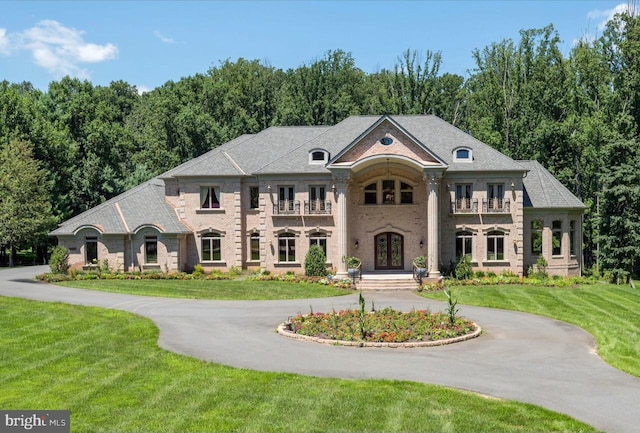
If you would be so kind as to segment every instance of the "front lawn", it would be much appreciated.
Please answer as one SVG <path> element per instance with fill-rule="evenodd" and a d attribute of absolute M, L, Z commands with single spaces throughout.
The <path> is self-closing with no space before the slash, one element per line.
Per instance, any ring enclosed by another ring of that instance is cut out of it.
<path fill-rule="evenodd" d="M 97 279 L 93 280 L 75 280 L 56 283 L 63 286 L 77 288 L 138 295 L 196 299 L 235 300 L 262 300 L 318 298 L 352 294 L 353 290 L 339 288 L 329 285 L 302 282 L 298 283 L 286 281 L 263 281 L 248 279 L 220 280 L 165 280 L 161 279 L 121 280 Z"/>
<path fill-rule="evenodd" d="M 607 284 L 595 284 L 568 288 L 514 285 L 478 286 L 451 286 L 451 290 L 460 304 L 480 306 L 521 311 L 549 317 L 577 325 L 592 334 L 597 342 L 599 355 L 611 365 L 633 375 L 640 377 L 640 290 L 628 286 Z M 443 292 L 421 292 L 422 296 L 435 299 L 447 300 Z"/>
<path fill-rule="evenodd" d="M 593 428 L 567 417 L 536 406 L 484 397 L 441 387 L 402 381 L 322 379 L 291 374 L 255 372 L 208 363 L 162 350 L 157 346 L 158 330 L 149 319 L 118 311 L 6 298 L 0 298 L 0 376 L 2 380 L 0 407 L 4 409 L 69 409 L 71 413 L 71 432 L 224 432 L 233 431 L 256 432 L 377 432 L 407 431 L 492 432 L 593 432 Z"/>

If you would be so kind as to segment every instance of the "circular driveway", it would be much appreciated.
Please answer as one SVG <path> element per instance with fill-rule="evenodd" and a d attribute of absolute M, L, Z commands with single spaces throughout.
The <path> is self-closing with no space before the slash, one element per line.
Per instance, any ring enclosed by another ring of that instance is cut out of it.
<path fill-rule="evenodd" d="M 298 313 L 358 307 L 357 294 L 331 298 L 276 301 L 213 301 L 159 298 L 116 294 L 60 287 L 31 281 L 35 274 L 49 271 L 47 266 L 0 270 L 0 295 L 116 309 L 131 312 L 152 319 L 160 329 L 159 345 L 167 350 L 226 365 L 263 371 L 289 372 L 315 376 L 362 379 L 373 378 L 407 380 L 453 387 L 502 398 L 535 404 L 576 418 L 607 432 L 635 433 L 640 430 L 640 379 L 610 367 L 596 353 L 595 343 L 590 334 L 572 325 L 528 314 L 484 308 L 461 306 L 460 314 L 480 325 L 485 332 L 482 336 L 465 342 L 437 347 L 400 349 L 360 348 L 325 345 L 298 341 L 278 335 L 275 331 L 278 324 Z M 436 311 L 445 309 L 443 303 L 425 299 L 408 292 L 373 292 L 364 294 L 369 309 L 373 300 L 377 309 L 389 306 L 402 310 L 426 308 Z"/>

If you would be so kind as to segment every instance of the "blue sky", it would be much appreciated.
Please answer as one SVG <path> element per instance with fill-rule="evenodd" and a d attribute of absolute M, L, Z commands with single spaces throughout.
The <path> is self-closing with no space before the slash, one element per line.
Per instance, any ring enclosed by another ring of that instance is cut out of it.
<path fill-rule="evenodd" d="M 627 0 L 607 1 L 478 1 L 262 1 L 5 1 L 0 2 L 0 79 L 15 82 L 27 81 L 45 91 L 49 83 L 66 75 L 87 79 L 96 85 L 108 85 L 111 81 L 123 80 L 143 91 L 157 87 L 170 80 L 205 72 L 225 59 L 258 59 L 265 64 L 287 70 L 319 59 L 329 50 L 341 49 L 352 53 L 358 67 L 368 73 L 393 66 L 405 49 L 442 52 L 442 71 L 467 76 L 467 70 L 474 67 L 471 51 L 508 38 L 518 40 L 520 29 L 540 28 L 553 23 L 563 41 L 562 48 L 567 55 L 576 39 L 601 35 L 603 23 L 617 10 L 626 6 Z"/>

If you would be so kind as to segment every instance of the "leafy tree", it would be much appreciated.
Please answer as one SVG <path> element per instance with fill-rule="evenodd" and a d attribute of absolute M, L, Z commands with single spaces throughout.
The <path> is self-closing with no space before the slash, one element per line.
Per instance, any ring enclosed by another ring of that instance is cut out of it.
<path fill-rule="evenodd" d="M 326 52 L 326 56 L 309 65 L 305 65 L 287 72 L 284 82 L 277 92 L 277 103 L 274 124 L 281 125 L 334 125 L 349 116 L 360 114 L 365 101 L 364 90 L 364 80 L 365 74 L 357 67 L 351 54 L 340 50 Z"/>
<path fill-rule="evenodd" d="M 55 223 L 49 198 L 50 194 L 46 173 L 41 167 L 40 163 L 33 158 L 32 148 L 27 142 L 14 140 L 5 145 L 0 151 L 0 244 L 8 246 L 11 252 L 8 265 L 13 266 L 13 253 L 18 246 L 30 243 L 34 243 L 41 237 L 45 236 Z"/>
<path fill-rule="evenodd" d="M 600 238 L 602 251 L 602 262 L 603 268 L 609 270 L 615 278 L 629 278 L 639 263 L 640 255 L 640 221 L 638 217 L 640 213 L 640 141 L 633 139 L 620 139 L 607 145 L 605 151 L 605 158 L 606 164 L 604 169 L 601 208 Z"/>

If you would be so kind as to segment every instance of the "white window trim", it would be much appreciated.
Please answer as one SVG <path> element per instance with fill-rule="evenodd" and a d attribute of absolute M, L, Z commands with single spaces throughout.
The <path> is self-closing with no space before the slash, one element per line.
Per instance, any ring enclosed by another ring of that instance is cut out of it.
<path fill-rule="evenodd" d="M 453 150 L 453 158 L 454 162 L 471 163 L 472 163 L 474 159 L 473 156 L 473 151 L 471 148 L 465 147 L 458 147 Z M 469 158 L 458 158 L 458 151 L 461 151 L 459 150 L 464 150 L 468 151 Z"/>
<path fill-rule="evenodd" d="M 220 184 L 205 184 L 199 186 L 198 194 L 198 201 L 199 199 L 197 210 L 196 208 L 196 213 L 223 213 L 225 212 L 222 201 L 222 188 Z M 208 189 L 214 188 L 218 193 L 218 201 L 219 207 L 203 208 L 202 205 L 202 188 L 210 188 Z"/>
<path fill-rule="evenodd" d="M 329 158 L 329 155 L 327 151 L 323 149 L 313 149 L 309 151 L 309 164 L 312 165 L 323 165 L 327 163 Z M 318 152 L 322 152 L 323 154 L 323 159 L 321 160 L 314 160 L 313 158 L 313 154 Z"/>

